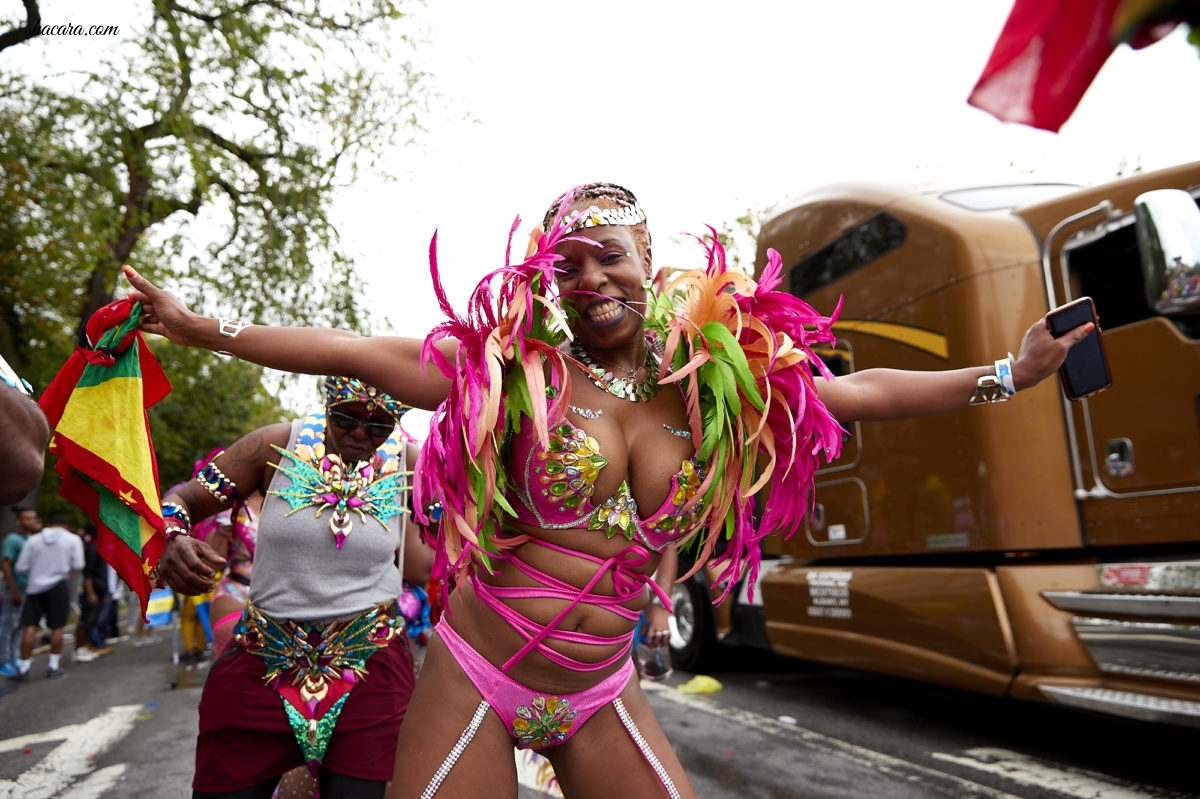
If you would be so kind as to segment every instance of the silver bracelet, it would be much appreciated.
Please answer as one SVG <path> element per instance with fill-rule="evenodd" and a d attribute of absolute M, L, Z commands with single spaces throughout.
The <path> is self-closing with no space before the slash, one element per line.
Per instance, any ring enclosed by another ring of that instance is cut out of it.
<path fill-rule="evenodd" d="M 218 318 L 218 327 L 219 333 L 223 336 L 231 338 L 235 338 L 245 329 L 253 325 L 250 323 L 244 323 L 239 320 Z M 224 350 L 216 350 L 215 353 L 224 356 L 232 356 L 232 353 Z"/>
<path fill-rule="evenodd" d="M 226 337 L 235 338 L 245 329 L 253 325 L 250 323 L 246 323 L 239 320 L 219 318 L 218 321 L 220 334 Z"/>
<path fill-rule="evenodd" d="M 994 374 L 988 374 L 980 377 L 977 382 L 975 391 L 968 403 L 969 406 L 1007 401 L 1009 397 L 999 377 Z"/>

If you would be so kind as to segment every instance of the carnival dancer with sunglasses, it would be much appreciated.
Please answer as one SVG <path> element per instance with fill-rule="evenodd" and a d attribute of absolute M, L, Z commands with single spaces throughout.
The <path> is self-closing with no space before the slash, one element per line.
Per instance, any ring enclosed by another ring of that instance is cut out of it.
<path fill-rule="evenodd" d="M 234 641 L 212 667 L 201 697 L 193 796 L 270 797 L 284 772 L 307 764 L 325 798 L 382 796 L 393 767 L 396 739 L 414 684 L 414 665 L 397 604 L 403 575 L 419 583 L 428 579 L 430 558 L 422 556 L 419 531 L 407 522 L 412 459 L 417 452 L 397 424 L 408 406 L 356 379 L 336 376 L 324 380 L 325 407 L 304 418 L 264 427 L 244 435 L 211 459 L 192 480 L 166 494 L 162 505 L 169 544 L 159 564 L 161 577 L 179 592 L 194 594 L 208 592 L 226 561 L 191 532 L 201 520 L 227 511 L 258 492 L 264 497 L 258 516 L 252 579 Z"/>

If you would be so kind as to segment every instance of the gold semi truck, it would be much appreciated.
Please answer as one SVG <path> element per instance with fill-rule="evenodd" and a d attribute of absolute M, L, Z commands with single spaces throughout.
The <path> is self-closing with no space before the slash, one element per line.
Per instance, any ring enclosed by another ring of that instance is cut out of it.
<path fill-rule="evenodd" d="M 1157 722 L 1200 725 L 1200 227 L 1200 162 L 1087 187 L 1047 184 L 940 187 L 850 183 L 827 186 L 798 197 L 760 227 L 757 268 L 771 247 L 783 256 L 784 287 L 827 314 L 845 297 L 835 344 L 821 355 L 837 375 L 877 366 L 932 370 L 990 363 L 1018 346 L 1025 329 L 1053 307 L 1087 295 L 1095 301 L 1113 379 L 1111 388 L 1082 401 L 1068 402 L 1053 378 L 1004 402 L 909 421 L 849 424 L 842 456 L 819 471 L 811 518 L 791 540 L 769 537 L 759 582 L 716 607 L 706 571 L 675 587 L 672 648 L 677 665 L 695 671 L 724 646 L 756 646 L 797 658 Z"/>

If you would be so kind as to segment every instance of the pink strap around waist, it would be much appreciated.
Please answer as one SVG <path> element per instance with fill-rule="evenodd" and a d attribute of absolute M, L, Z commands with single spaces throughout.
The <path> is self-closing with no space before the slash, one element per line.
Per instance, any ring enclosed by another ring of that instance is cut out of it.
<path fill-rule="evenodd" d="M 483 602 L 507 621 L 528 642 L 501 667 L 505 672 L 535 649 L 556 664 L 576 670 L 591 671 L 603 669 L 626 656 L 632 643 L 633 632 L 614 638 L 556 629 L 557 625 L 580 603 L 604 608 L 630 621 L 636 620 L 641 613 L 622 607 L 625 603 L 637 598 L 648 584 L 668 607 L 669 598 L 650 576 L 634 571 L 649 561 L 649 550 L 633 543 L 614 556 L 604 559 L 535 538 L 527 538 L 531 542 L 568 555 L 592 561 L 599 567 L 585 586 L 579 588 L 549 575 L 510 555 L 505 560 L 531 579 L 542 584 L 538 587 L 512 587 L 494 586 L 477 579 L 473 581 L 476 592 Z M 553 598 L 567 601 L 567 605 L 545 626 L 539 625 L 507 605 L 501 600 L 509 598 Z M 542 642 L 547 638 L 591 645 L 625 645 L 609 658 L 597 663 L 584 663 L 557 652 Z M 594 587 L 606 573 L 611 571 L 615 593 L 611 596 L 592 593 Z"/>

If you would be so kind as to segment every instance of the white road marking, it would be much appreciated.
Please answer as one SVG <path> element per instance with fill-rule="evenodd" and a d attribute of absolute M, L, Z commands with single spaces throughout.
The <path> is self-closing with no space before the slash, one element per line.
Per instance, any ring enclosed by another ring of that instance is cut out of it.
<path fill-rule="evenodd" d="M 47 732 L 35 733 L 8 739 L 0 740 L 0 753 L 22 749 L 41 743 L 51 741 L 64 740 L 72 734 L 79 725 L 71 724 Z"/>
<path fill-rule="evenodd" d="M 118 764 L 96 771 L 89 775 L 82 781 L 76 784 L 65 793 L 61 795 L 61 799 L 100 799 L 111 788 L 117 783 L 126 770 L 126 764 Z"/>
<path fill-rule="evenodd" d="M 1157 796 L 1111 780 L 1102 775 L 1080 769 L 1063 768 L 1014 752 L 1002 749 L 981 747 L 968 750 L 961 756 L 942 753 L 931 753 L 934 758 L 966 767 L 998 775 L 1019 784 L 1037 787 L 1058 792 L 1064 795 L 1084 799 L 1153 799 Z"/>
<path fill-rule="evenodd" d="M 683 694 L 671 687 L 643 681 L 641 685 L 645 692 L 690 709 L 707 713 L 754 729 L 768 731 L 782 738 L 801 743 L 810 748 L 836 755 L 883 773 L 891 775 L 910 783 L 921 780 L 953 785 L 959 792 L 958 796 L 985 797 L 989 799 L 1020 799 L 1019 797 L 957 776 L 916 764 L 810 730 L 800 726 L 783 723 L 775 719 L 742 709 L 720 707 L 713 701 L 701 695 Z"/>
<path fill-rule="evenodd" d="M 9 751 L 48 741 L 63 740 L 38 763 L 24 772 L 15 780 L 0 780 L 0 799 L 48 799 L 58 797 L 78 779 L 93 772 L 95 758 L 127 735 L 132 730 L 138 715 L 143 709 L 143 705 L 126 705 L 109 708 L 105 713 L 83 723 L 69 725 L 50 731 L 0 741 L 0 751 Z M 103 774 L 96 784 L 118 776 L 111 767 L 96 774 Z M 101 794 L 82 793 L 74 799 L 87 799 Z M 85 780 L 84 785 L 92 784 L 90 780 Z"/>

